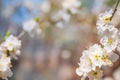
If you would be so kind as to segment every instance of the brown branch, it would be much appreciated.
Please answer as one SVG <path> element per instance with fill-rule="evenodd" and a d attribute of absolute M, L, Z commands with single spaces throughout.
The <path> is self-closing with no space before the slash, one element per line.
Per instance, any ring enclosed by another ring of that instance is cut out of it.
<path fill-rule="evenodd" d="M 117 10 L 117 8 L 119 4 L 120 0 L 117 0 L 114 10 L 113 15 L 112 13 L 111 21 L 114 16 Z"/>

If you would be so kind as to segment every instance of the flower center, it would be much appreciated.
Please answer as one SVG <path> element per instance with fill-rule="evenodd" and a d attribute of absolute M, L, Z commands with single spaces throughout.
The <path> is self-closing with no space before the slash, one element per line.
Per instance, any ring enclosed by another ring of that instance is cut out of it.
<path fill-rule="evenodd" d="M 95 60 L 99 60 L 100 56 L 97 54 L 94 56 Z"/>
<path fill-rule="evenodd" d="M 108 39 L 108 44 L 112 45 L 111 44 L 113 43 L 113 39 L 111 38 Z"/>
<path fill-rule="evenodd" d="M 107 23 L 111 21 L 111 17 L 106 17 L 105 19 L 104 17 L 104 22 L 106 22 Z"/>
<path fill-rule="evenodd" d="M 108 60 L 108 56 L 107 55 L 103 55 L 101 59 L 104 61 L 107 61 Z"/>
<path fill-rule="evenodd" d="M 98 75 L 98 72 L 93 72 L 93 75 L 96 76 Z"/>
<path fill-rule="evenodd" d="M 13 44 L 11 43 L 9 43 L 8 46 L 13 47 Z"/>

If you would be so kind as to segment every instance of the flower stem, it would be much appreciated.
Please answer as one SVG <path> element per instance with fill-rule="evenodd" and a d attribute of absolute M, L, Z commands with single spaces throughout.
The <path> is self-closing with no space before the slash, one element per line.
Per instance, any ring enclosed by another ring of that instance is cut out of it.
<path fill-rule="evenodd" d="M 117 10 L 117 8 L 120 2 L 120 0 L 117 0 L 114 10 L 113 15 L 112 13 L 111 21 L 113 17 L 114 17 L 115 13 Z"/>

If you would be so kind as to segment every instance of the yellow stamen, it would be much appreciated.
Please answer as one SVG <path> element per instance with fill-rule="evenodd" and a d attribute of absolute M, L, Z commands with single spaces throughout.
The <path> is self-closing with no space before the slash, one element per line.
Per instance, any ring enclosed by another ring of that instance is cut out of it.
<path fill-rule="evenodd" d="M 104 45 L 101 45 L 101 48 L 104 48 Z"/>
<path fill-rule="evenodd" d="M 113 39 L 111 38 L 108 39 L 108 44 L 112 45 L 111 44 L 113 43 Z"/>
<path fill-rule="evenodd" d="M 106 22 L 107 23 L 111 21 L 111 17 L 106 17 L 105 19 L 104 17 L 104 22 Z"/>
<path fill-rule="evenodd" d="M 99 73 L 96 72 L 94 72 L 93 75 L 95 76 Z"/>
<path fill-rule="evenodd" d="M 97 71 L 93 71 L 92 76 L 95 78 L 92 80 L 97 80 L 98 75 L 99 75 Z"/>
<path fill-rule="evenodd" d="M 101 59 L 104 61 L 107 61 L 109 57 L 107 55 L 103 55 Z"/>
<path fill-rule="evenodd" d="M 95 60 L 99 60 L 100 56 L 96 54 L 95 57 L 94 55 Z"/>
<path fill-rule="evenodd" d="M 107 55 L 103 55 L 101 59 L 106 63 L 109 65 L 112 65 L 112 62 L 110 61 L 108 56 Z"/>
<path fill-rule="evenodd" d="M 13 46 L 13 44 L 11 43 L 9 43 L 8 46 Z"/>

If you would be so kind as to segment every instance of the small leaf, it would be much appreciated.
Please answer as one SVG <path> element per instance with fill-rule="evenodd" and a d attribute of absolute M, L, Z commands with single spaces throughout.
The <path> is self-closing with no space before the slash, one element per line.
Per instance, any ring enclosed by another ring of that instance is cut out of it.
<path fill-rule="evenodd" d="M 8 30 L 5 35 L 2 39 L 2 41 L 6 41 L 4 40 L 9 37 L 11 34 L 9 30 Z"/>
<path fill-rule="evenodd" d="M 9 37 L 11 33 L 10 33 L 9 29 L 6 33 L 5 37 Z"/>
<path fill-rule="evenodd" d="M 38 17 L 37 17 L 33 19 L 37 22 L 39 22 L 40 18 Z"/>

